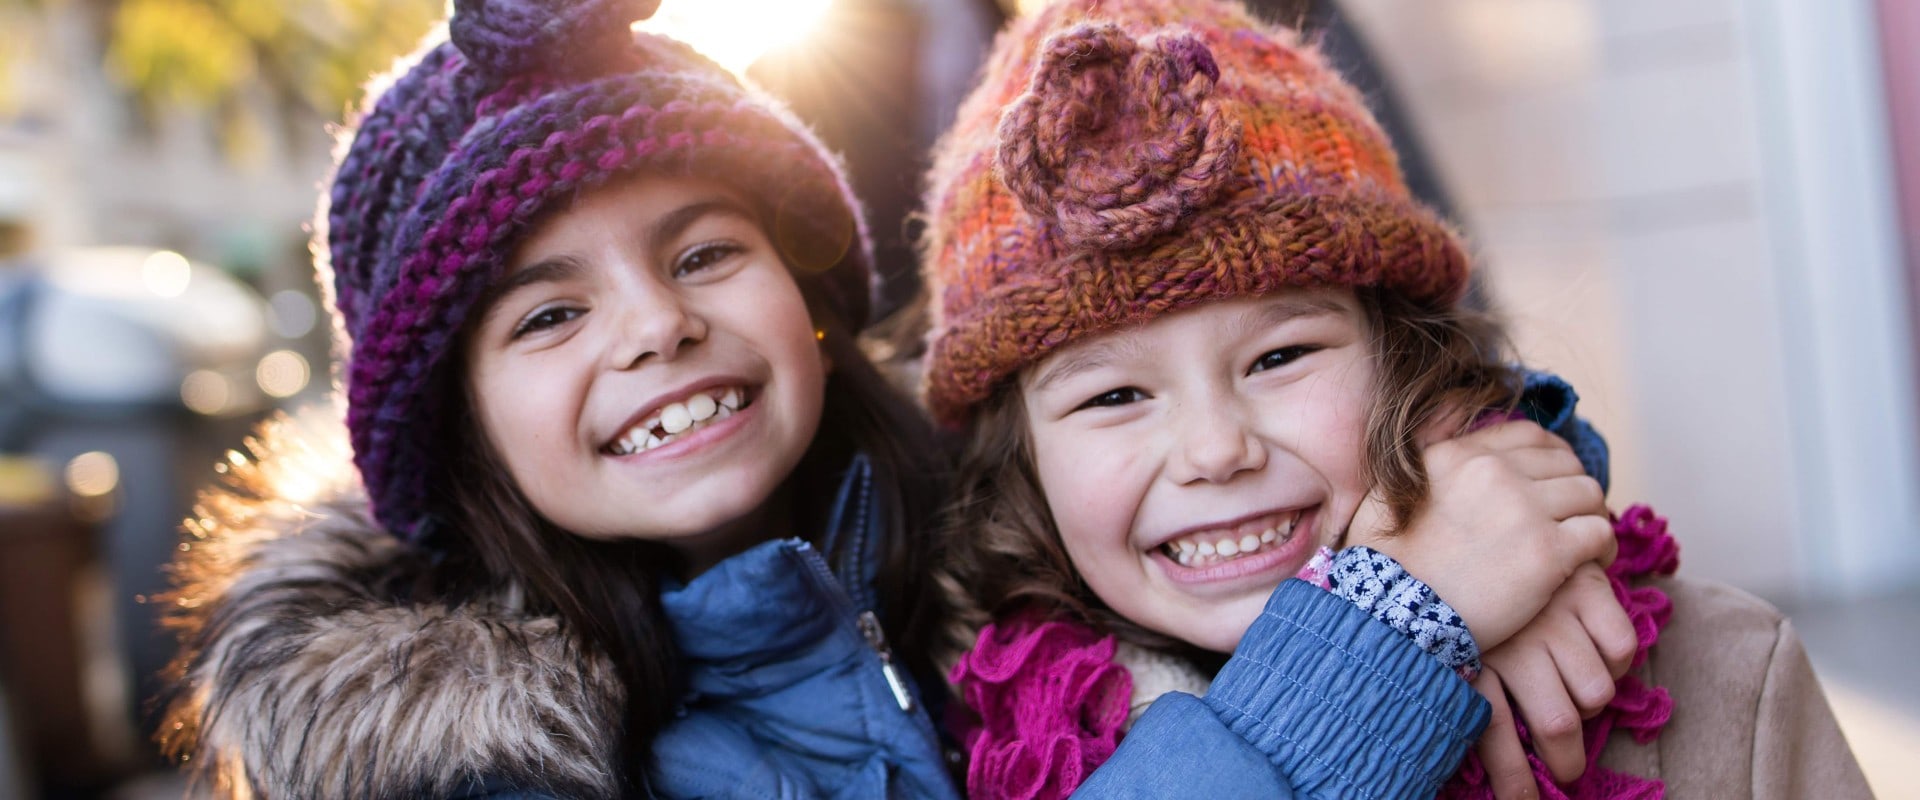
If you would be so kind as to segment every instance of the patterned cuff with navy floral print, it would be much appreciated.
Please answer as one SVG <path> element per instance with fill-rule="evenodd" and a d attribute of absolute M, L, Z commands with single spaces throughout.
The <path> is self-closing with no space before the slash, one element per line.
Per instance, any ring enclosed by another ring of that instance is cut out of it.
<path fill-rule="evenodd" d="M 1413 640 L 1415 644 L 1470 680 L 1481 670 L 1479 647 L 1460 615 L 1423 582 L 1409 573 L 1394 558 L 1367 547 L 1350 547 L 1336 554 L 1327 576 L 1328 589 Z"/>

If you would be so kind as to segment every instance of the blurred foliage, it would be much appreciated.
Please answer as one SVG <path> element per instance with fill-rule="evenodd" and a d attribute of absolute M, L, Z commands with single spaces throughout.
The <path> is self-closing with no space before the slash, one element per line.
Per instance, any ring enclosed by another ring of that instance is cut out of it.
<path fill-rule="evenodd" d="M 216 115 L 226 145 L 241 146 L 273 124 L 309 129 L 312 114 L 335 120 L 355 101 L 367 76 L 388 70 L 395 58 L 411 50 L 432 25 L 446 14 L 446 0 L 0 0 L 0 16 L 23 9 L 44 14 L 71 12 L 91 26 L 106 73 L 148 117 L 169 107 Z"/>

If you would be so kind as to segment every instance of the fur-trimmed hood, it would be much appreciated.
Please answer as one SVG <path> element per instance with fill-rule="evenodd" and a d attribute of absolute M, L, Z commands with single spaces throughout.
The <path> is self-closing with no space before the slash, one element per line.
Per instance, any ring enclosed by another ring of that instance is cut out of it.
<path fill-rule="evenodd" d="M 218 468 L 222 481 L 201 496 L 173 570 L 169 623 L 183 646 L 168 675 L 174 682 L 160 739 L 211 789 L 230 797 L 439 797 L 487 778 L 565 796 L 610 797 L 617 793 L 612 761 L 624 692 L 610 664 L 564 633 L 556 617 L 528 614 L 514 588 L 456 605 L 401 595 L 425 560 L 374 524 L 351 460 L 339 408 L 324 407 L 271 421 L 248 445 L 251 457 L 234 454 Z"/>

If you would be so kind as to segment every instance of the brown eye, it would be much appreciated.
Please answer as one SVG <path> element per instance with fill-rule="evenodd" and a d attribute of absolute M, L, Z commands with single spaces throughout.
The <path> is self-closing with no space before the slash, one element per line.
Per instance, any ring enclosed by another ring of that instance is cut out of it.
<path fill-rule="evenodd" d="M 578 317 L 584 312 L 578 309 L 563 307 L 551 307 L 539 310 L 522 320 L 513 332 L 512 337 L 517 339 L 523 336 L 560 325 Z"/>
<path fill-rule="evenodd" d="M 1318 350 L 1318 347 L 1308 346 L 1289 346 L 1269 351 L 1261 355 L 1248 370 L 1248 374 L 1279 368 L 1295 361 L 1302 357 Z"/>
<path fill-rule="evenodd" d="M 1079 410 L 1091 408 L 1119 406 L 1137 402 L 1147 397 L 1141 390 L 1129 387 L 1110 390 L 1095 396 L 1078 405 L 1074 410 Z"/>
<path fill-rule="evenodd" d="M 732 243 L 710 243 L 697 246 L 686 252 L 674 265 L 674 276 L 681 277 L 708 269 L 745 250 L 742 246 Z"/>

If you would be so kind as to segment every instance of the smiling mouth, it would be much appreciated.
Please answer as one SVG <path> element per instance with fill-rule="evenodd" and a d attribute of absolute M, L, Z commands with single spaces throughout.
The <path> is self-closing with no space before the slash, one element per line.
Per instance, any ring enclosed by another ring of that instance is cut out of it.
<path fill-rule="evenodd" d="M 1298 509 L 1263 516 L 1222 527 L 1195 531 L 1163 543 L 1157 549 L 1179 565 L 1192 568 L 1204 568 L 1234 561 L 1282 547 L 1290 541 L 1304 511 Z"/>
<path fill-rule="evenodd" d="M 753 399 L 745 386 L 716 386 L 696 392 L 683 399 L 665 404 L 641 421 L 620 434 L 615 440 L 602 448 L 604 454 L 620 456 L 642 453 L 670 444 L 680 438 L 726 419 L 750 406 Z"/>

